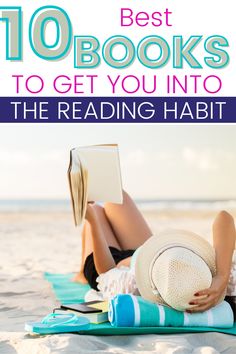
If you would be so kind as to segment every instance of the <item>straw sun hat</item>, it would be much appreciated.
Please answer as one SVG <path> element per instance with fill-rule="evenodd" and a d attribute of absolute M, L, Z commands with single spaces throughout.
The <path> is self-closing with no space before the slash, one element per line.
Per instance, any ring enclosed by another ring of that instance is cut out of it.
<path fill-rule="evenodd" d="M 216 275 L 215 254 L 214 248 L 205 240 L 196 234 L 188 231 L 178 230 L 168 230 L 156 236 L 150 237 L 138 250 L 135 265 L 135 275 L 138 289 L 142 297 L 152 302 L 168 305 L 177 310 L 182 311 L 190 307 L 189 302 L 194 298 L 194 294 L 199 291 L 211 287 L 212 277 Z"/>

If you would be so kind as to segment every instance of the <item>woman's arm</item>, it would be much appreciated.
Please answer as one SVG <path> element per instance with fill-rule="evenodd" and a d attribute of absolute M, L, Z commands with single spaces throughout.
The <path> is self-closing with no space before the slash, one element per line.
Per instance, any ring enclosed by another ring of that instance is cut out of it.
<path fill-rule="evenodd" d="M 204 311 L 216 305 L 224 293 L 228 283 L 231 267 L 233 251 L 234 252 L 236 235 L 234 221 L 233 217 L 229 213 L 225 211 L 221 211 L 217 216 L 213 224 L 213 244 L 215 249 L 216 255 L 216 263 L 217 273 L 215 277 L 213 278 L 211 288 L 200 291 L 194 295 L 199 296 L 206 295 L 206 298 L 199 300 L 193 299 L 190 303 L 190 305 L 199 305 L 194 308 L 190 309 L 191 312 L 195 312 Z"/>
<path fill-rule="evenodd" d="M 225 211 L 221 211 L 223 212 L 219 213 L 213 224 L 213 243 L 216 253 L 216 261 L 217 275 L 221 276 L 224 279 L 226 287 L 227 286 L 231 268 L 233 252 L 235 248 L 235 229 L 234 220 L 232 216 Z"/>
<path fill-rule="evenodd" d="M 99 221 L 99 219 L 96 213 L 96 211 L 92 204 L 88 203 L 87 208 L 86 215 L 86 219 L 89 223 L 91 228 L 91 232 L 93 243 L 93 253 L 95 266 L 98 273 L 99 274 L 106 272 L 115 267 L 116 267 L 116 265 L 111 253 L 109 247 L 103 234 L 103 231 Z"/>

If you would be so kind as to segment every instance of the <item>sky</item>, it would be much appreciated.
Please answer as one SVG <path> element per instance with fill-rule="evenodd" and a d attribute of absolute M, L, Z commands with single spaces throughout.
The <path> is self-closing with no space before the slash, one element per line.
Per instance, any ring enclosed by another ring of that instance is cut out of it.
<path fill-rule="evenodd" d="M 197 198 L 232 199 L 236 197 L 236 125 L 191 125 L 90 125 L 17 125 L 1 125 L 0 132 L 0 199 L 54 199 L 69 198 L 69 193 L 67 177 L 67 170 L 69 159 L 69 150 L 73 147 L 101 143 L 119 143 L 123 187 L 135 198 L 160 199 L 193 199 Z"/>

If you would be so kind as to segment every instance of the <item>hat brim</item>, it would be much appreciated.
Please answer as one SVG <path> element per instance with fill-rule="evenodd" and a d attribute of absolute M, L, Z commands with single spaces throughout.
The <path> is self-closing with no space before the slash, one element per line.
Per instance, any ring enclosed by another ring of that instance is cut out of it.
<path fill-rule="evenodd" d="M 192 232 L 183 230 L 168 230 L 161 233 L 157 236 L 153 236 L 148 239 L 140 248 L 138 253 L 135 265 L 135 275 L 137 286 L 142 297 L 152 302 L 163 304 L 166 304 L 161 297 L 153 292 L 149 274 L 150 267 L 153 260 L 157 253 L 162 249 L 174 246 L 184 247 L 189 249 L 195 253 L 199 256 L 205 261 L 209 268 L 212 274 L 212 276 L 216 276 L 215 254 L 215 250 L 208 242 L 198 235 Z"/>

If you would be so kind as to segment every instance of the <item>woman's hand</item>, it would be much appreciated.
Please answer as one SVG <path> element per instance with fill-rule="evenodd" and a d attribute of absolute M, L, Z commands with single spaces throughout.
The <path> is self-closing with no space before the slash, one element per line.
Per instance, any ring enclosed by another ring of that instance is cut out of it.
<path fill-rule="evenodd" d="M 227 286 L 228 280 L 228 278 L 224 276 L 220 275 L 216 275 L 213 279 L 212 282 L 211 287 L 207 289 L 200 291 L 194 295 L 197 296 L 206 296 L 203 298 L 199 299 L 199 300 L 195 298 L 191 301 L 190 300 L 189 305 L 197 305 L 197 306 L 187 309 L 187 312 L 193 313 L 196 312 L 202 312 L 207 310 L 216 305 L 224 293 Z"/>

